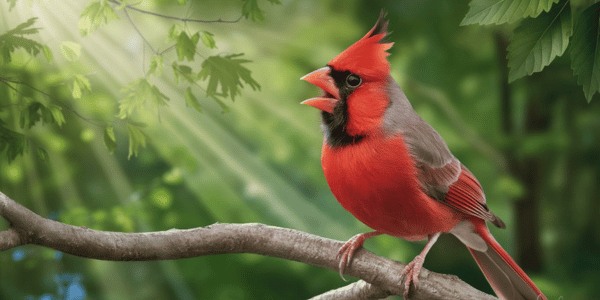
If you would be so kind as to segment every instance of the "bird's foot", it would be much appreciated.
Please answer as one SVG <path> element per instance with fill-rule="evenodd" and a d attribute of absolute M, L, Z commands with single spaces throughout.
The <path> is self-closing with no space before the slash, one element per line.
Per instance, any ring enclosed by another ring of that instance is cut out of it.
<path fill-rule="evenodd" d="M 411 283 L 414 287 L 416 291 L 417 287 L 418 289 L 419 275 L 424 262 L 424 256 L 418 254 L 403 270 L 401 274 L 403 278 L 404 286 L 404 290 L 403 295 L 404 299 L 408 299 Z"/>
<path fill-rule="evenodd" d="M 336 257 L 339 261 L 338 268 L 340 276 L 345 282 L 346 280 L 343 274 L 344 274 L 345 268 L 349 266 L 356 251 L 360 249 L 364 243 L 365 240 L 375 235 L 379 235 L 379 232 L 371 232 L 367 233 L 357 234 L 344 243 L 342 247 L 340 248 Z"/>

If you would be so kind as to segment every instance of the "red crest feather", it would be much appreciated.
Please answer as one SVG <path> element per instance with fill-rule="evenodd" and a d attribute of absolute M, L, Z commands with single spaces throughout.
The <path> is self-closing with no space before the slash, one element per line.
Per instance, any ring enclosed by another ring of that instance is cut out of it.
<path fill-rule="evenodd" d="M 388 22 L 385 18 L 385 13 L 382 11 L 376 23 L 370 31 L 363 37 L 334 58 L 328 64 L 336 70 L 345 71 L 349 71 L 357 74 L 366 79 L 384 79 L 390 74 L 390 66 L 386 56 L 390 55 L 387 51 L 393 46 L 393 43 L 384 40 L 388 34 Z"/>

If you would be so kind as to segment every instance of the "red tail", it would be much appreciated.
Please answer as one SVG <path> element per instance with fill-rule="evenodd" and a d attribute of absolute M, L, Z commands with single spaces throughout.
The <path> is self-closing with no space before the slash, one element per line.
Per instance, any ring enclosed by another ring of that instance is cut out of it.
<path fill-rule="evenodd" d="M 487 279 L 493 289 L 499 298 L 510 300 L 516 299 L 533 300 L 546 300 L 547 298 L 533 282 L 493 237 L 483 223 L 482 226 L 475 226 L 477 233 L 481 236 L 488 246 L 486 251 L 482 252 L 469 248 L 469 250 Z"/>

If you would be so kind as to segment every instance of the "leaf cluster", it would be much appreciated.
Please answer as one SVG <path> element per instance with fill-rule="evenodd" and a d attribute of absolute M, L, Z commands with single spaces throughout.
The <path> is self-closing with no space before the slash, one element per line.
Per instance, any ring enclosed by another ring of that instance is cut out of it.
<path fill-rule="evenodd" d="M 525 76 L 541 71 L 555 59 L 566 52 L 570 52 L 571 66 L 578 82 L 583 88 L 586 99 L 590 102 L 595 93 L 600 92 L 600 3 L 595 3 L 583 8 L 579 2 L 567 0 L 471 0 L 469 10 L 460 25 L 478 24 L 483 25 L 513 23 L 518 23 L 508 47 L 509 81 L 514 81 Z"/>
<path fill-rule="evenodd" d="M 241 94 L 240 88 L 243 87 L 243 82 L 255 90 L 261 87 L 251 76 L 251 71 L 242 65 L 251 61 L 240 58 L 243 54 L 234 54 L 225 56 L 211 56 L 204 60 L 201 66 L 201 70 L 198 74 L 199 80 L 208 80 L 206 91 L 207 96 L 218 96 L 235 98 L 235 96 Z"/>
<path fill-rule="evenodd" d="M 260 7 L 258 3 L 260 1 L 256 0 L 244 0 L 243 3 L 244 1 L 242 8 L 242 14 L 244 18 L 249 19 L 253 21 L 263 21 L 265 18 L 265 13 Z M 272 4 L 281 4 L 280 0 L 266 0 Z"/>
<path fill-rule="evenodd" d="M 13 91 L 10 106 L 16 112 L 15 117 L 5 117 L 9 112 L 0 115 L 0 151 L 5 151 L 10 161 L 27 150 L 30 139 L 27 132 L 38 124 L 46 125 L 53 124 L 60 127 L 67 121 L 62 111 L 67 106 L 74 116 L 103 129 L 104 143 L 111 152 L 116 149 L 119 133 L 126 135 L 129 142 L 129 157 L 137 154 L 146 144 L 145 124 L 139 121 L 141 113 L 149 110 L 159 113 L 171 100 L 154 81 L 164 80 L 163 65 L 171 65 L 173 77 L 182 87 L 181 97 L 186 106 L 199 112 L 203 111 L 200 97 L 196 96 L 197 90 L 204 91 L 204 97 L 214 99 L 224 111 L 228 108 L 223 100 L 228 98 L 232 100 L 241 95 L 243 86 L 249 86 L 254 90 L 261 88 L 247 67 L 250 60 L 243 58 L 243 54 L 212 53 L 208 56 L 200 52 L 218 49 L 215 35 L 204 28 L 192 28 L 191 24 L 214 23 L 234 23 L 240 20 L 205 20 L 174 16 L 142 9 L 137 1 L 93 0 L 80 13 L 78 25 L 80 35 L 86 36 L 117 19 L 127 19 L 153 54 L 143 77 L 124 84 L 121 99 L 113 105 L 116 112 L 111 119 L 91 120 L 67 105 L 69 101 L 83 100 L 94 96 L 93 83 L 78 60 L 86 54 L 84 49 L 78 42 L 62 41 L 58 49 L 67 64 L 60 67 L 64 70 L 54 80 L 54 86 L 69 87 L 69 94 L 62 94 L 61 100 L 55 99 L 44 84 L 33 84 L 2 71 L 0 82 L 7 87 L 6 91 Z M 50 63 L 53 55 L 47 46 L 31 37 L 41 31 L 35 25 L 37 18 L 31 18 L 12 29 L 0 34 L 0 68 L 11 64 L 14 54 L 19 49 L 33 58 L 42 52 Z M 135 13 L 166 21 L 158 24 L 173 24 L 166 39 L 172 44 L 161 48 L 151 44 L 130 15 Z M 265 13 L 257 0 L 244 0 L 241 4 L 241 18 L 257 21 L 264 20 Z M 279 4 L 279 0 L 266 0 L 273 4 Z M 178 1 L 178 5 L 186 5 L 189 1 Z M 14 7 L 16 0 L 11 0 L 10 9 Z M 6 124 L 16 124 L 12 128 Z M 169 53 L 177 54 L 174 58 Z M 15 65 L 13 69 L 21 68 Z"/>
<path fill-rule="evenodd" d="M 81 34 L 85 36 L 111 21 L 119 18 L 114 9 L 107 0 L 101 0 L 99 1 L 95 1 L 86 7 L 81 14 L 78 26 Z"/>
<path fill-rule="evenodd" d="M 47 59 L 50 60 L 51 56 L 49 49 L 45 46 L 34 40 L 27 37 L 25 37 L 39 33 L 39 28 L 33 27 L 37 19 L 38 18 L 31 18 L 25 22 L 24 22 L 0 35 L 0 66 L 11 62 L 13 53 L 18 49 L 22 49 L 33 56 L 43 52 Z"/>
<path fill-rule="evenodd" d="M 4 153 L 10 162 L 29 148 L 31 142 L 28 136 L 18 130 L 28 130 L 38 123 L 61 126 L 66 122 L 61 107 L 51 103 L 42 97 L 35 97 L 31 92 L 31 87 L 21 80 L 22 74 L 14 71 L 12 64 L 15 53 L 22 49 L 25 54 L 34 57 L 43 52 L 47 61 L 52 61 L 52 54 L 48 47 L 29 37 L 38 33 L 40 28 L 34 27 L 37 18 L 31 18 L 0 35 L 0 83 L 9 91 L 2 100 L 3 104 L 0 109 L 0 152 Z M 42 158 L 46 157 L 45 150 L 39 147 L 37 151 Z M 20 98 L 20 103 L 14 104 L 14 98 Z M 11 8 L 15 3 L 11 2 Z M 17 124 L 11 127 L 10 124 Z"/>

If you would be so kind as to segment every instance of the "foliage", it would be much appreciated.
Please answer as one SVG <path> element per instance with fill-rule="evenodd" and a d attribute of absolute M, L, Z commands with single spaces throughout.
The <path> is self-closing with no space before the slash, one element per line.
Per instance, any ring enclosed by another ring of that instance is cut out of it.
<path fill-rule="evenodd" d="M 598 3 L 590 5 L 580 14 L 573 15 L 572 11 L 577 12 L 582 3 L 566 0 L 471 0 L 469 10 L 460 25 L 478 24 L 482 25 L 510 23 L 521 21 L 515 31 L 508 49 L 508 65 L 510 69 L 508 76 L 509 81 L 513 81 L 536 72 L 540 72 L 553 61 L 567 51 L 571 51 L 573 74 L 578 77 L 578 83 L 583 86 L 583 90 L 588 103 L 596 93 L 600 92 L 600 68 L 596 63 L 600 52 L 598 45 L 600 39 L 599 14 Z M 576 21 L 577 26 L 574 31 L 572 17 Z M 573 36 L 570 48 L 569 43 L 572 34 Z"/>
<path fill-rule="evenodd" d="M 242 16 L 247 19 L 251 19 L 253 21 L 264 21 L 265 17 L 264 11 L 260 8 L 259 4 L 259 0 L 243 0 L 242 12 Z M 280 4 L 282 3 L 278 0 L 266 0 L 272 4 Z"/>
<path fill-rule="evenodd" d="M 577 23 L 573 37 L 571 57 L 573 70 L 578 79 L 578 83 L 583 86 L 585 95 L 589 101 L 596 92 L 600 91 L 600 3 L 596 3 L 583 11 Z"/>
<path fill-rule="evenodd" d="M 24 152 L 27 144 L 27 141 L 24 135 L 17 132 L 13 131 L 8 128 L 4 126 L 4 124 L 0 123 L 0 151 L 5 153 L 7 159 L 11 161 L 15 159 L 19 155 Z"/>
<path fill-rule="evenodd" d="M 31 143 L 29 137 L 19 132 L 15 127 L 22 129 L 29 129 L 41 121 L 46 124 L 54 124 L 61 126 L 64 124 L 65 120 L 61 107 L 51 103 L 45 99 L 37 99 L 33 97 L 27 92 L 20 89 L 19 86 L 25 84 L 17 79 L 12 78 L 11 75 L 15 75 L 9 66 L 14 62 L 14 53 L 19 50 L 25 51 L 28 55 L 35 56 L 43 52 L 47 60 L 50 61 L 52 56 L 48 47 L 36 41 L 25 36 L 35 35 L 39 32 L 39 28 L 33 27 L 38 18 L 30 18 L 30 19 L 5 32 L 0 35 L 0 75 L 0 83 L 4 85 L 10 93 L 6 100 L 9 104 L 15 96 L 23 98 L 19 105 L 22 109 L 16 114 L 12 114 L 0 120 L 0 152 L 5 153 L 6 157 L 9 161 L 13 160 L 25 151 Z M 45 153 L 45 151 L 38 149 L 38 153 Z M 32 87 L 24 85 L 27 90 Z M 18 124 L 18 126 L 9 126 L 13 124 Z M 4 109 L 0 109 L 0 113 Z"/>
<path fill-rule="evenodd" d="M 549 11 L 551 6 L 559 0 L 556 0 L 477 0 L 473 0 L 469 3 L 470 8 L 460 25 L 480 24 L 481 25 L 511 23 L 518 21 L 524 18 L 537 17 L 540 13 Z"/>
<path fill-rule="evenodd" d="M 189 22 L 204 23 L 203 19 L 181 18 L 138 8 L 139 3 L 111 0 L 90 1 L 82 11 L 79 18 L 78 28 L 82 36 L 89 35 L 114 21 L 125 17 L 141 38 L 152 51 L 152 58 L 148 64 L 145 76 L 123 85 L 123 96 L 118 105 L 118 112 L 111 117 L 104 117 L 98 122 L 80 114 L 77 110 L 66 109 L 73 112 L 72 116 L 77 117 L 89 123 L 93 127 L 117 129 L 126 133 L 129 144 L 129 157 L 138 154 L 139 148 L 145 146 L 143 129 L 130 120 L 142 118 L 139 110 L 149 104 L 158 112 L 160 108 L 166 106 L 169 99 L 158 86 L 150 83 L 150 79 L 162 80 L 168 74 L 163 74 L 162 70 L 165 60 L 171 60 L 170 52 L 176 52 L 176 59 L 172 60 L 174 75 L 177 80 L 184 79 L 181 83 L 186 91 L 183 97 L 178 97 L 196 111 L 202 111 L 201 104 L 191 88 L 204 90 L 209 98 L 214 99 L 224 110 L 228 108 L 223 99 L 228 98 L 233 99 L 241 94 L 241 90 L 246 84 L 255 90 L 261 87 L 244 65 L 252 61 L 241 57 L 243 54 L 220 54 L 206 56 L 200 52 L 217 49 L 217 45 L 214 34 L 207 30 L 190 27 Z M 80 43 L 72 41 L 61 41 L 59 49 L 63 58 L 72 65 L 71 69 L 59 73 L 59 78 L 53 78 L 51 85 L 70 87 L 70 94 L 59 92 L 60 96 L 48 93 L 46 86 L 34 86 L 20 79 L 11 79 L 7 77 L 0 77 L 2 83 L 15 91 L 12 101 L 22 108 L 20 115 L 20 129 L 30 129 L 41 119 L 46 124 L 55 124 L 61 126 L 71 119 L 63 117 L 62 108 L 71 108 L 76 101 L 86 101 L 91 95 L 94 83 L 79 63 L 85 51 Z M 40 33 L 40 29 L 35 27 L 36 18 L 31 18 L 0 35 L 0 66 L 18 66 L 12 60 L 13 55 L 21 48 L 30 56 L 21 60 L 34 59 L 40 53 L 44 53 L 48 61 L 53 57 L 49 47 L 29 37 Z M 163 18 L 173 23 L 167 35 L 174 44 L 164 46 L 164 50 L 160 50 L 148 40 L 131 16 L 133 12 L 155 18 Z M 28 133 L 6 125 L 2 125 L 2 149 L 6 150 L 7 158 L 11 161 L 28 149 Z M 254 20 L 264 20 L 264 12 L 259 6 L 257 0 L 243 2 L 241 10 L 244 17 Z M 116 134 L 105 135 L 105 145 L 111 151 L 115 149 L 118 139 Z M 33 100 L 21 90 L 32 91 L 45 100 Z M 10 115 L 1 120 L 6 124 L 12 124 Z M 199 49 L 198 41 L 202 41 L 203 49 Z M 207 82 L 206 88 L 200 85 L 203 81 Z M 10 8 L 14 8 L 15 2 L 10 2 Z M 269 0 L 272 4 L 279 1 Z M 186 0 L 178 3 L 184 5 Z M 184 60 L 188 65 L 181 64 Z"/>
<path fill-rule="evenodd" d="M 511 42 L 508 48 L 509 74 L 509 80 L 513 81 L 526 75 L 530 75 L 535 72 L 538 72 L 551 63 L 557 56 L 561 56 L 567 48 L 572 31 L 571 12 L 568 0 L 563 0 L 552 8 L 549 12 L 540 14 L 537 18 L 530 18 L 525 20 L 516 28 Z"/>
<path fill-rule="evenodd" d="M 107 0 L 101 0 L 97 1 L 94 1 L 85 8 L 81 14 L 78 26 L 81 34 L 85 36 L 96 30 L 111 21 L 119 18 L 114 9 Z"/>
<path fill-rule="evenodd" d="M 120 100 L 118 117 L 122 119 L 126 119 L 132 116 L 135 112 L 143 107 L 148 102 L 153 105 L 153 107 L 157 109 L 161 106 L 166 106 L 169 99 L 167 96 L 162 93 L 156 85 L 152 85 L 147 79 L 143 78 L 134 81 L 128 85 L 123 90 L 124 98 Z"/>
<path fill-rule="evenodd" d="M 34 56 L 43 51 L 49 61 L 50 58 L 49 49 L 37 41 L 25 37 L 25 36 L 37 34 L 39 32 L 39 28 L 32 28 L 37 18 L 31 18 L 25 22 L 24 22 L 0 35 L 0 65 L 2 65 L 10 63 L 12 59 L 12 54 L 18 49 L 22 49 L 31 55 Z"/>
<path fill-rule="evenodd" d="M 206 92 L 207 96 L 231 97 L 231 99 L 235 99 L 235 96 L 241 93 L 240 88 L 243 87 L 242 81 L 255 90 L 261 87 L 251 76 L 251 72 L 242 65 L 251 61 L 239 58 L 244 54 L 233 54 L 225 56 L 212 56 L 205 59 L 201 66 L 202 69 L 197 76 L 201 80 L 208 80 L 208 84 L 206 88 Z"/>

